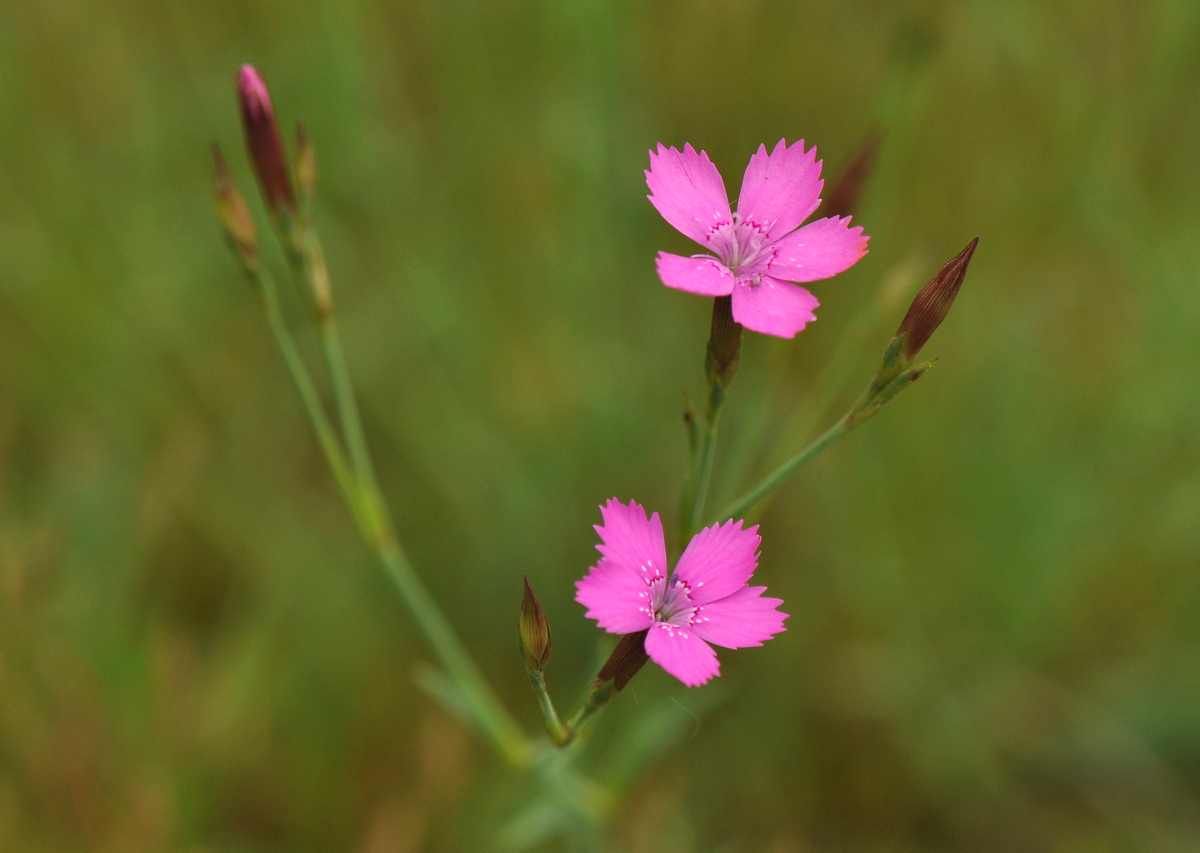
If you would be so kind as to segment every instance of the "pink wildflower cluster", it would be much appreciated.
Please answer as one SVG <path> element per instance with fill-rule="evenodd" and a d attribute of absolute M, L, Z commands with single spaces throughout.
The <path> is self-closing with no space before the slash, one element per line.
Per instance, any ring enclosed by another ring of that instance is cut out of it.
<path fill-rule="evenodd" d="M 868 239 L 859 227 L 850 228 L 850 218 L 827 217 L 799 227 L 818 207 L 823 183 L 814 147 L 805 152 L 803 139 L 789 147 L 782 139 L 770 154 L 764 145 L 751 157 L 741 185 L 736 212 L 732 212 L 722 177 L 704 151 L 697 153 L 689 143 L 682 151 L 660 145 L 650 156 L 651 169 L 645 173 L 652 203 L 668 223 L 712 253 L 687 257 L 661 252 L 657 259 L 658 274 L 666 286 L 710 297 L 731 296 L 734 321 L 756 332 L 791 338 L 813 319 L 818 300 L 807 290 L 791 282 L 810 282 L 831 277 L 849 268 L 866 253 Z"/>
<path fill-rule="evenodd" d="M 777 611 L 781 599 L 762 597 L 767 588 L 747 586 L 756 567 L 760 540 L 756 526 L 743 530 L 741 521 L 730 521 L 704 529 L 691 540 L 672 573 L 668 571 L 662 524 L 657 513 L 647 518 L 644 508 L 634 502 L 624 505 L 614 498 L 601 508 L 603 524 L 595 527 L 603 542 L 597 547 L 603 557 L 577 585 L 576 600 L 588 609 L 586 615 L 610 633 L 625 634 L 646 631 L 645 653 L 687 686 L 700 686 L 719 673 L 719 661 L 710 643 L 727 648 L 758 646 L 783 630 L 787 614 Z"/>

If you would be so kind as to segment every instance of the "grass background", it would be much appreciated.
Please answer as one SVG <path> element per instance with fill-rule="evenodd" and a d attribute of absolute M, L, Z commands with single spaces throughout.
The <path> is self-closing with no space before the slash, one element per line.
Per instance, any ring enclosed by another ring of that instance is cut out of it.
<path fill-rule="evenodd" d="M 221 141 L 247 190 L 232 75 L 247 60 L 264 71 L 284 124 L 306 119 L 322 164 L 318 213 L 370 439 L 412 558 L 502 695 L 531 728 L 537 713 L 512 643 L 522 573 L 530 576 L 556 631 L 551 686 L 565 701 L 591 676 L 600 636 L 572 599 L 572 583 L 592 561 L 597 505 L 614 494 L 673 515 L 685 461 L 681 393 L 699 394 L 709 304 L 657 284 L 654 252 L 690 250 L 644 199 L 646 150 L 657 142 L 706 148 L 733 189 L 757 144 L 806 137 L 834 176 L 872 127 L 886 136 L 857 220 L 872 237 L 870 255 L 845 276 L 816 286 L 821 319 L 791 343 L 749 335 L 723 438 L 720 500 L 745 473 L 796 446 L 840 341 L 847 403 L 867 380 L 911 292 L 976 233 L 982 240 L 957 306 L 926 351 L 943 359 L 919 385 L 793 480 L 764 514 L 761 579 L 788 602 L 789 631 L 761 649 L 725 654 L 720 682 L 692 692 L 650 667 L 597 725 L 598 760 L 622 781 L 614 844 L 628 851 L 1186 851 L 1200 846 L 1200 162 L 1200 6 L 1187 0 L 800 2 L 777 0 L 290 2 L 41 0 L 0 6 L 0 847 L 12 851 L 328 851 L 486 850 L 529 792 L 412 683 L 426 650 L 341 508 L 255 301 L 222 244 L 209 201 L 208 141 Z"/>

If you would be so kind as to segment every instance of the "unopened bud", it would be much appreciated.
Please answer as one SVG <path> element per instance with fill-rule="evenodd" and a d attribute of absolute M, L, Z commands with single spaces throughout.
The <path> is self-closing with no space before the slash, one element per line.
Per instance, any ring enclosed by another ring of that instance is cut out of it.
<path fill-rule="evenodd" d="M 520 609 L 518 628 L 519 647 L 528 668 L 540 672 L 544 670 L 550 657 L 552 642 L 549 624 L 538 602 L 526 577 L 524 581 L 524 592 Z"/>
<path fill-rule="evenodd" d="M 294 215 L 296 206 L 287 159 L 267 87 L 259 74 L 252 66 L 247 64 L 239 72 L 237 84 L 242 119 L 248 150 L 268 206 L 273 212 Z"/>
<path fill-rule="evenodd" d="M 858 149 L 824 200 L 816 214 L 818 218 L 833 216 L 849 216 L 853 214 L 862 190 L 871 172 L 882 137 L 878 131 L 871 131 L 860 144 Z"/>
<path fill-rule="evenodd" d="M 306 205 L 311 199 L 315 190 L 317 175 L 317 166 L 314 148 L 305 124 L 301 122 L 297 124 L 296 137 L 295 172 L 297 185 L 302 205 Z"/>
<path fill-rule="evenodd" d="M 970 262 L 978 242 L 977 236 L 957 255 L 945 264 L 917 295 L 899 327 L 895 337 L 902 339 L 899 356 L 902 364 L 910 363 L 946 317 L 964 280 Z"/>
<path fill-rule="evenodd" d="M 214 198 L 219 219 L 232 246 L 244 264 L 252 270 L 258 267 L 258 246 L 256 230 L 252 216 L 244 199 L 234 182 L 219 146 L 214 142 L 212 148 L 214 175 Z"/>
<path fill-rule="evenodd" d="M 732 313 L 732 296 L 723 296 L 714 298 L 707 364 L 709 375 L 726 387 L 731 383 L 736 373 L 739 361 L 743 327 L 734 320 Z"/>
<path fill-rule="evenodd" d="M 871 417 L 903 390 L 924 375 L 936 359 L 914 366 L 916 356 L 947 315 L 965 278 L 966 272 L 978 241 L 977 236 L 957 255 L 945 264 L 917 295 L 885 352 L 879 370 L 864 395 L 847 416 L 847 424 L 859 423 Z"/>
<path fill-rule="evenodd" d="M 648 631 L 644 631 L 624 635 L 621 639 L 595 679 L 593 690 L 608 682 L 612 681 L 616 691 L 621 691 L 649 659 L 644 647 Z"/>

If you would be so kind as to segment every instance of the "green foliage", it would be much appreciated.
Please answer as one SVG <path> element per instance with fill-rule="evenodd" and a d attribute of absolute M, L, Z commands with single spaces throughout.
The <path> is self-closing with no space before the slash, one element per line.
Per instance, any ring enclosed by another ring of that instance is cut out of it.
<path fill-rule="evenodd" d="M 656 250 L 691 251 L 644 199 L 646 152 L 655 142 L 704 146 L 732 183 L 757 144 L 801 136 L 819 145 L 831 178 L 873 127 L 885 136 L 856 220 L 872 235 L 871 254 L 847 275 L 815 286 L 821 319 L 791 343 L 748 334 L 725 407 L 710 506 L 722 506 L 824 427 L 810 402 L 842 411 L 866 385 L 915 288 L 977 233 L 983 238 L 953 312 L 921 353 L 939 368 L 797 476 L 763 514 L 762 581 L 788 602 L 789 631 L 764 647 L 724 658 L 719 702 L 647 667 L 590 731 L 594 769 L 616 781 L 615 840 L 628 851 L 1191 850 L 1200 845 L 1200 333 L 1199 6 L 1190 2 L 686 2 L 120 2 L 41 1 L 0 7 L 0 846 L 2 850 L 328 851 L 480 850 L 525 844 L 562 815 L 529 808 L 533 792 L 416 684 L 429 656 L 340 502 L 252 291 L 224 245 L 211 208 L 208 143 L 220 141 L 242 190 L 250 191 L 232 82 L 239 62 L 258 65 L 287 127 L 304 118 L 322 169 L 315 204 L 368 436 L 410 557 L 502 697 L 532 732 L 541 720 L 511 636 L 527 574 L 556 633 L 549 688 L 564 707 L 591 681 L 600 637 L 571 596 L 593 556 L 598 503 L 614 495 L 670 511 L 687 463 L 683 391 L 700 400 L 710 304 L 662 288 L 651 263 Z M 300 329 L 307 294 L 284 293 Z M 319 341 L 305 332 L 300 347 L 319 366 Z"/>

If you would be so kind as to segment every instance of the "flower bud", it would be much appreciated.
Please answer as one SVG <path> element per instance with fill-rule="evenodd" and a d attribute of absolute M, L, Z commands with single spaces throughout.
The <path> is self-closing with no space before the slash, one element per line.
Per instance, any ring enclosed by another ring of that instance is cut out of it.
<path fill-rule="evenodd" d="M 815 217 L 822 218 L 832 216 L 849 216 L 853 214 L 862 190 L 871 171 L 882 137 L 878 131 L 872 131 L 864 138 L 855 154 L 827 195 L 817 212 Z"/>
<path fill-rule="evenodd" d="M 648 631 L 644 630 L 637 633 L 627 634 L 623 636 L 598 674 L 593 686 L 593 690 L 605 683 L 612 681 L 616 691 L 621 691 L 649 659 L 644 647 L 645 640 Z"/>
<path fill-rule="evenodd" d="M 978 242 L 977 236 L 957 255 L 945 264 L 917 295 L 899 327 L 895 337 L 902 338 L 899 355 L 901 363 L 909 365 L 945 318 L 949 311 L 965 278 L 968 267 Z"/>
<path fill-rule="evenodd" d="M 738 366 L 743 327 L 734 320 L 732 313 L 732 296 L 723 296 L 714 298 L 710 336 L 707 353 L 707 370 L 711 377 L 724 386 L 728 386 L 733 380 Z"/>
<path fill-rule="evenodd" d="M 249 64 L 242 66 L 237 81 L 238 94 L 247 147 L 269 209 L 274 213 L 294 214 L 297 209 L 287 160 L 275 115 L 266 85 L 256 70 Z"/>
<path fill-rule="evenodd" d="M 214 198 L 219 219 L 232 246 L 244 264 L 251 270 L 258 268 L 258 244 L 256 230 L 252 216 L 243 197 L 234 183 L 226 162 L 218 145 L 213 142 L 212 149 L 214 172 Z"/>
<path fill-rule="evenodd" d="M 915 359 L 920 350 L 945 318 L 961 286 L 978 240 L 977 236 L 957 255 L 945 264 L 917 295 L 885 352 L 879 370 L 861 399 L 847 416 L 847 423 L 854 424 L 869 419 L 903 390 L 921 377 L 937 359 L 914 366 Z"/>
<path fill-rule="evenodd" d="M 549 624 L 538 602 L 526 577 L 524 581 L 524 592 L 521 605 L 518 627 L 519 648 L 529 669 L 539 672 L 544 670 L 550 657 L 552 642 Z"/>

